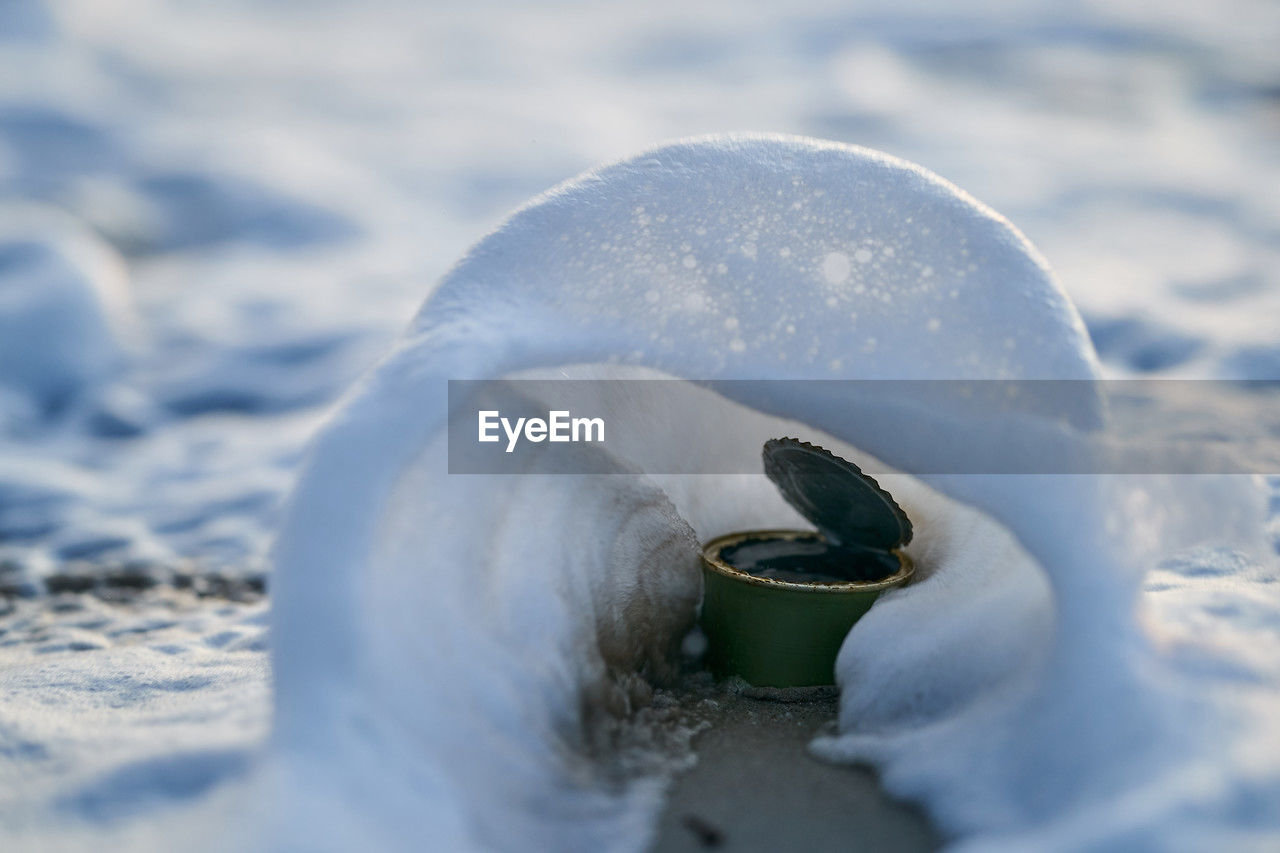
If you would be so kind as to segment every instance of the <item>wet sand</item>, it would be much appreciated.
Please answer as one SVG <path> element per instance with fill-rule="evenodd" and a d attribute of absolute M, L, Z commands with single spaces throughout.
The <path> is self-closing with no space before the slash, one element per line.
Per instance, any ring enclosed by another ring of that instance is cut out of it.
<path fill-rule="evenodd" d="M 940 848 L 942 841 L 918 809 L 887 797 L 870 769 L 829 764 L 811 757 L 806 745 L 822 727 L 834 723 L 837 699 L 829 696 L 803 702 L 783 702 L 759 699 L 720 690 L 712 700 L 698 698 L 696 713 L 707 727 L 692 741 L 697 763 L 673 781 L 652 849 L 661 853 L 714 850 L 744 853 L 748 851 L 807 850 L 931 851 Z"/>

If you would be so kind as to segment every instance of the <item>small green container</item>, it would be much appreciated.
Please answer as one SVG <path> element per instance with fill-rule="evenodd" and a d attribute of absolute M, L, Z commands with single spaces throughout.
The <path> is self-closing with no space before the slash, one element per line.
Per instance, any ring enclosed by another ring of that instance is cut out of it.
<path fill-rule="evenodd" d="M 708 640 L 708 664 L 716 677 L 739 676 L 753 686 L 781 688 L 835 684 L 835 658 L 849 630 L 884 591 L 907 583 L 913 572 L 913 562 L 898 549 L 912 538 L 911 524 L 891 496 L 851 463 L 811 444 L 782 438 L 765 444 L 765 471 L 791 504 L 819 527 L 819 531 L 785 530 L 754 530 L 723 535 L 705 543 L 701 556 L 705 586 L 701 623 Z M 792 580 L 750 573 L 732 564 L 724 555 L 748 541 L 774 548 L 774 542 L 794 542 L 799 549 L 834 546 L 854 555 L 871 554 L 891 571 L 873 580 Z"/>
<path fill-rule="evenodd" d="M 914 571 L 910 559 L 899 552 L 900 570 L 881 581 L 832 583 L 790 582 L 747 574 L 719 559 L 721 550 L 751 538 L 774 537 L 789 539 L 814 536 L 811 531 L 771 530 L 735 533 L 710 540 L 701 552 L 705 588 L 701 622 L 708 639 L 709 666 L 718 678 L 736 674 L 753 686 L 786 687 L 834 684 L 834 665 L 840 646 L 855 622 L 867 611 L 882 592 L 906 583 Z"/>

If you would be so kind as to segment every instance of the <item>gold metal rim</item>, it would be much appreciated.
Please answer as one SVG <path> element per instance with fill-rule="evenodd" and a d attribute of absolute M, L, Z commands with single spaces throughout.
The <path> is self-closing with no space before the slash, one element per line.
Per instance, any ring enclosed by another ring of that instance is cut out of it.
<path fill-rule="evenodd" d="M 749 538 L 765 538 L 794 539 L 817 536 L 815 531 L 789 529 L 765 529 L 736 532 L 719 536 L 705 543 L 701 552 L 702 563 L 709 569 L 736 581 L 773 589 L 782 589 L 807 593 L 824 593 L 877 592 L 904 584 L 914 573 L 914 565 L 910 558 L 899 550 L 892 551 L 901 564 L 899 570 L 886 578 L 873 582 L 850 581 L 830 583 L 786 581 L 756 576 L 730 566 L 719 558 L 720 550 Z"/>

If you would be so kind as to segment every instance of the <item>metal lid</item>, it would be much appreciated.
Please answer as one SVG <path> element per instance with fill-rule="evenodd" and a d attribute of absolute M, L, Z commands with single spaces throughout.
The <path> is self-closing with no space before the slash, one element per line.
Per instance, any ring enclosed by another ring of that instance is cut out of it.
<path fill-rule="evenodd" d="M 889 551 L 907 544 L 913 535 L 911 522 L 889 493 L 855 465 L 818 446 L 792 438 L 767 440 L 763 449 L 764 472 L 792 506 L 814 524 L 830 543 L 849 548 L 864 548 Z"/>

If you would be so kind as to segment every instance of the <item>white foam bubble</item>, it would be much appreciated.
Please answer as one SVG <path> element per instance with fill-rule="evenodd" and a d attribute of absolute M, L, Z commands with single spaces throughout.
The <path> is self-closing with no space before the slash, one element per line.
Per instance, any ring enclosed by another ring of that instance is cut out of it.
<path fill-rule="evenodd" d="M 830 252 L 824 258 L 822 264 L 822 274 L 828 284 L 835 286 L 845 283 L 849 278 L 851 267 L 849 258 L 844 252 Z"/>

